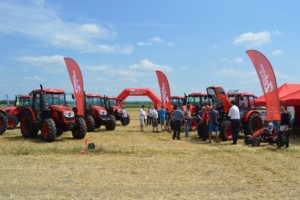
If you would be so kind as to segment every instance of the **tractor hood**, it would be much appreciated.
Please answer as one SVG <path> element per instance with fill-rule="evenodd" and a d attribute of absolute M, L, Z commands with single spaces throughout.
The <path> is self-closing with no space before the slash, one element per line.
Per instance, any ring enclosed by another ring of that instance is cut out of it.
<path fill-rule="evenodd" d="M 54 110 L 61 112 L 67 117 L 67 116 L 70 117 L 74 117 L 74 111 L 69 107 L 61 105 L 51 105 L 51 109 Z"/>
<path fill-rule="evenodd" d="M 99 111 L 97 112 L 101 114 L 99 115 L 106 115 L 107 113 L 106 109 L 104 107 L 98 106 L 90 106 L 92 110 Z"/>

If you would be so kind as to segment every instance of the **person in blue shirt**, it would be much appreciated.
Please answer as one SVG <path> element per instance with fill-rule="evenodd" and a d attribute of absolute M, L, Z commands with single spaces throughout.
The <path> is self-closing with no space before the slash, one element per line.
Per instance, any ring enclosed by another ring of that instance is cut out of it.
<path fill-rule="evenodd" d="M 166 129 L 166 110 L 162 104 L 160 111 L 159 109 L 159 114 L 161 127 L 161 131 L 167 130 Z"/>

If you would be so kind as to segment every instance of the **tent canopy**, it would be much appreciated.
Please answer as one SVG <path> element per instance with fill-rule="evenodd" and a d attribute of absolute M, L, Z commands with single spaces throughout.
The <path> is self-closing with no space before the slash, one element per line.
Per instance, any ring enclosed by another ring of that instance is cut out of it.
<path fill-rule="evenodd" d="M 286 83 L 284 84 L 278 88 L 279 97 L 280 105 L 283 106 L 300 106 L 300 84 L 290 84 Z M 255 100 L 255 104 L 259 106 L 265 106 L 266 104 L 264 94 L 256 99 Z"/>

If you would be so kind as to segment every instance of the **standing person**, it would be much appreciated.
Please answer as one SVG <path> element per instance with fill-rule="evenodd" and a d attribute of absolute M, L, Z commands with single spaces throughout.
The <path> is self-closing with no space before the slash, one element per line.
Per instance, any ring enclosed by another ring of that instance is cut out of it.
<path fill-rule="evenodd" d="M 175 124 L 173 135 L 173 139 L 174 141 L 176 137 L 178 141 L 179 139 L 180 141 L 180 133 L 181 129 L 182 121 L 184 117 L 184 115 L 181 109 L 179 108 L 181 107 L 174 106 L 174 111 L 172 113 L 172 120 L 174 120 L 174 126 Z"/>
<path fill-rule="evenodd" d="M 153 114 L 153 118 L 152 116 L 153 120 L 152 118 L 153 133 L 156 133 L 154 132 L 158 133 L 159 132 L 158 129 L 158 113 L 157 108 L 154 108 L 152 112 Z"/>
<path fill-rule="evenodd" d="M 207 138 L 208 134 L 208 128 L 207 130 L 208 124 L 208 110 L 204 105 L 201 109 L 200 111 L 199 109 L 198 115 L 198 119 L 199 121 L 197 129 L 200 129 L 200 133 L 202 133 L 202 134 L 198 136 L 201 137 L 204 142 Z"/>
<path fill-rule="evenodd" d="M 144 105 L 142 105 L 140 111 L 140 131 L 144 131 L 145 120 L 145 116 L 146 114 L 144 110 Z"/>
<path fill-rule="evenodd" d="M 122 107 L 122 119 L 121 123 L 122 121 L 122 126 L 126 126 L 127 124 L 127 119 L 128 115 L 125 109 L 125 107 Z"/>
<path fill-rule="evenodd" d="M 189 137 L 189 132 L 191 124 L 191 118 L 192 118 L 191 116 L 190 105 L 187 105 L 187 110 L 184 111 L 185 127 L 185 137 Z"/>
<path fill-rule="evenodd" d="M 289 146 L 290 128 L 290 116 L 285 107 L 281 106 L 280 108 L 281 114 L 280 129 L 278 137 L 279 145 L 276 146 L 279 147 L 279 148 L 285 145 L 287 149 Z M 285 134 L 285 143 L 284 145 L 283 138 L 282 138 Z"/>
<path fill-rule="evenodd" d="M 149 106 L 147 110 L 147 126 L 150 125 L 152 125 L 152 114 L 153 116 L 152 111 L 153 110 L 152 107 Z"/>
<path fill-rule="evenodd" d="M 166 108 L 166 128 L 170 133 L 171 131 L 171 125 L 170 127 L 171 119 L 171 111 L 170 113 L 169 108 Z"/>
<path fill-rule="evenodd" d="M 216 141 L 218 144 L 218 137 L 219 139 L 218 132 L 218 125 L 219 113 L 215 108 L 217 107 L 214 105 L 212 105 L 212 107 L 208 114 L 208 118 L 209 132 L 209 143 L 211 143 L 212 136 L 212 132 L 216 132 Z"/>
<path fill-rule="evenodd" d="M 159 109 L 159 113 L 161 128 L 161 130 L 163 133 L 166 128 L 166 110 L 162 104 L 160 111 Z"/>
<path fill-rule="evenodd" d="M 239 109 L 236 105 L 236 103 L 233 99 L 231 102 L 231 109 L 230 107 L 228 115 L 230 118 L 232 130 L 232 135 L 233 133 L 232 139 L 233 137 L 233 143 L 231 144 L 236 145 L 237 143 L 239 131 L 240 121 L 240 114 Z"/>

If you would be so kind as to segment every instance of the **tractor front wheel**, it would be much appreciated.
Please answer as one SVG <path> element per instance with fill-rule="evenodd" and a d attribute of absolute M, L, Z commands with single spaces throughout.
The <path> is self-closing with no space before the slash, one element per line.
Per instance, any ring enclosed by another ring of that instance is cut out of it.
<path fill-rule="evenodd" d="M 5 116 L 6 115 L 0 114 L 0 135 L 2 135 L 6 130 L 8 126 L 8 124 L 7 117 Z"/>
<path fill-rule="evenodd" d="M 126 124 L 127 126 L 130 122 L 130 117 L 128 113 L 127 115 Z"/>
<path fill-rule="evenodd" d="M 114 130 L 116 126 L 116 121 L 114 116 L 110 116 L 110 120 L 107 122 L 106 122 L 105 126 L 107 131 L 108 130 Z"/>
<path fill-rule="evenodd" d="M 76 125 L 73 129 L 72 132 L 72 136 L 73 134 L 74 139 L 83 139 L 85 137 L 86 133 L 86 127 L 84 119 L 82 117 L 78 117 L 77 119 L 76 117 Z"/>
<path fill-rule="evenodd" d="M 16 116 L 14 115 L 8 115 L 7 120 L 8 118 L 8 127 L 6 128 L 11 129 L 17 128 L 16 127 L 18 123 L 18 120 Z"/>
<path fill-rule="evenodd" d="M 95 123 L 94 119 L 91 115 L 87 115 L 85 118 L 86 128 L 88 132 L 90 132 L 94 131 L 95 127 Z"/>
<path fill-rule="evenodd" d="M 220 136 L 222 140 L 222 141 L 226 141 L 232 139 L 232 127 L 230 121 L 225 121 L 221 124 L 220 131 Z"/>
<path fill-rule="evenodd" d="M 38 129 L 36 125 L 34 123 L 33 118 L 29 110 L 25 110 L 21 117 L 21 132 L 23 137 L 26 138 L 33 138 L 37 137 Z"/>
<path fill-rule="evenodd" d="M 55 141 L 56 135 L 57 130 L 56 127 L 54 120 L 51 118 L 46 118 L 42 123 L 42 131 L 41 129 L 43 140 L 47 142 L 51 142 Z"/>

